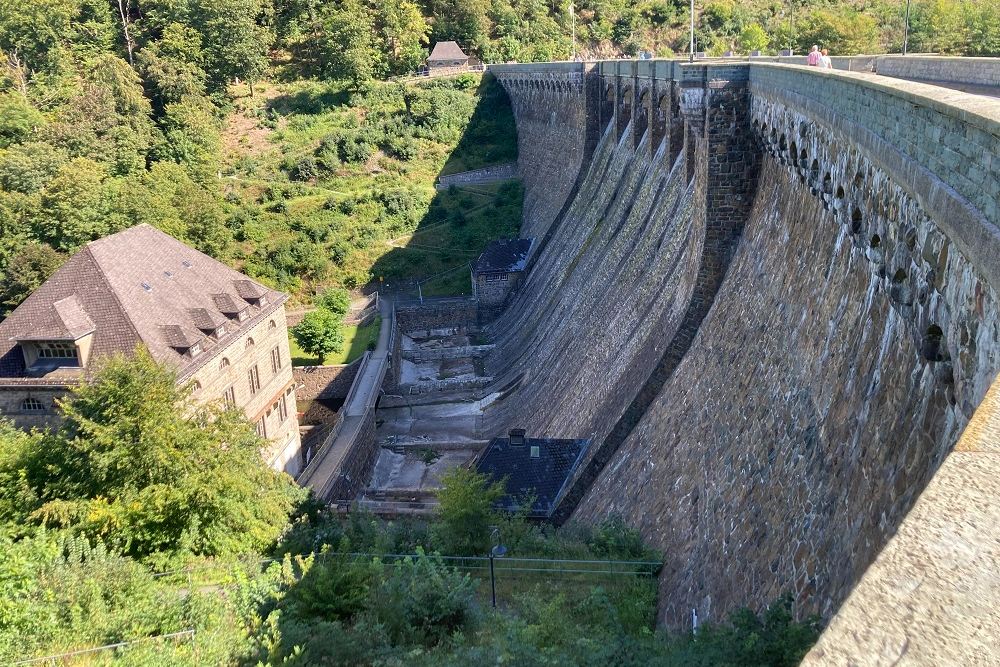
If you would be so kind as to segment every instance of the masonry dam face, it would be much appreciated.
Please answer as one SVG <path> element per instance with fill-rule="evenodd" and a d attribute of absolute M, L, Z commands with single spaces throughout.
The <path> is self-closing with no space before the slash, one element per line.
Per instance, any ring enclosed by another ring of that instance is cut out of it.
<path fill-rule="evenodd" d="M 533 435 L 593 438 L 587 458 L 561 497 L 556 518 L 589 521 L 620 514 L 666 555 L 661 580 L 661 620 L 669 626 L 686 627 L 693 607 L 701 618 L 720 618 L 735 606 L 763 606 L 785 592 L 794 594 L 800 612 L 833 613 L 888 539 L 958 438 L 1000 368 L 997 135 L 988 120 L 922 96 L 930 88 L 861 75 L 769 64 L 687 64 L 655 61 L 497 66 L 491 69 L 509 92 L 518 122 L 521 173 L 526 187 L 523 235 L 538 239 L 528 276 L 517 298 L 486 332 L 498 344 L 486 362 L 495 381 L 483 424 L 492 432 L 523 425 Z"/>

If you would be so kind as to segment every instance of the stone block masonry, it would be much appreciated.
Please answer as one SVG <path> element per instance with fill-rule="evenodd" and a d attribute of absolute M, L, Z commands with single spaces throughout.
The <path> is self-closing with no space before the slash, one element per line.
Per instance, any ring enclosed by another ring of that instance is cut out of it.
<path fill-rule="evenodd" d="M 989 99 L 874 75 L 756 62 L 750 63 L 630 63 L 507 66 L 500 80 L 538 81 L 580 71 L 580 89 L 546 91 L 505 81 L 521 126 L 532 127 L 544 109 L 571 120 L 576 146 L 589 141 L 596 120 L 600 141 L 578 169 L 525 180 L 526 196 L 560 210 L 516 300 L 486 331 L 497 348 L 485 358 L 494 398 L 483 418 L 487 433 L 515 424 L 547 437 L 593 437 L 596 454 L 564 498 L 564 514 L 585 522 L 620 514 L 666 554 L 660 594 L 662 623 L 684 629 L 695 607 L 702 619 L 719 620 L 737 606 L 763 607 L 784 591 L 793 591 L 800 612 L 832 617 L 951 451 L 1000 369 L 1000 221 L 997 214 L 1000 111 Z M 521 143 L 520 164 L 550 165 L 554 146 L 540 142 Z"/>

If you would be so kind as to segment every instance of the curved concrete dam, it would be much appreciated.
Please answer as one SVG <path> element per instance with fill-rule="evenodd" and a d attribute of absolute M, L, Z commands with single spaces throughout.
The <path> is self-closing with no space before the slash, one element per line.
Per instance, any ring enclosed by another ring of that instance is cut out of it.
<path fill-rule="evenodd" d="M 518 425 L 539 436 L 593 438 L 587 457 L 560 498 L 557 518 L 591 521 L 621 515 L 666 555 L 661 581 L 661 620 L 672 627 L 690 627 L 692 612 L 716 621 L 738 606 L 761 607 L 788 591 L 801 611 L 832 617 L 895 532 L 976 414 L 1000 367 L 1000 323 L 997 312 L 1000 283 L 1000 112 L 994 100 L 916 83 L 777 63 L 617 62 L 491 66 L 511 97 L 519 131 L 519 169 L 526 186 L 523 235 L 537 239 L 527 278 L 514 300 L 486 332 L 497 346 L 485 362 L 495 380 L 483 425 L 493 433 Z"/>

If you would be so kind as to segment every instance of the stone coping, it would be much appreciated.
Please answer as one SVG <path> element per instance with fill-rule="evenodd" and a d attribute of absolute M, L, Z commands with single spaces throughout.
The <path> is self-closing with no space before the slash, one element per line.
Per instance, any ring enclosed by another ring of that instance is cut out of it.
<path fill-rule="evenodd" d="M 958 118 L 964 122 L 975 126 L 1000 138 L 1000 101 L 931 84 L 903 80 L 870 73 L 820 69 L 803 65 L 776 63 L 754 62 L 750 64 L 751 72 L 756 68 L 793 69 L 809 76 L 839 79 L 893 96 L 902 98 L 914 104 L 931 108 L 943 114 Z"/>

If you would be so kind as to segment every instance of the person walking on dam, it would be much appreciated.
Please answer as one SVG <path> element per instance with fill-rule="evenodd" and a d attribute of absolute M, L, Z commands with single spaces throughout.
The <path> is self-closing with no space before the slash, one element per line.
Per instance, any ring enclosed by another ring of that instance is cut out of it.
<path fill-rule="evenodd" d="M 808 55 L 807 64 L 810 66 L 818 66 L 820 61 L 821 55 L 818 45 L 813 45 Z"/>
<path fill-rule="evenodd" d="M 820 57 L 818 67 L 826 69 L 832 69 L 832 61 L 830 57 L 827 49 L 823 49 Z"/>

